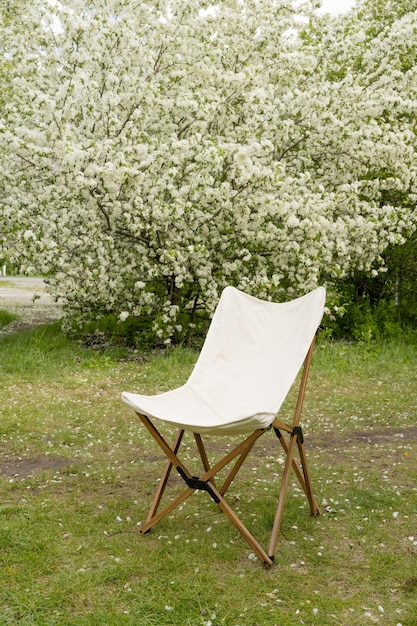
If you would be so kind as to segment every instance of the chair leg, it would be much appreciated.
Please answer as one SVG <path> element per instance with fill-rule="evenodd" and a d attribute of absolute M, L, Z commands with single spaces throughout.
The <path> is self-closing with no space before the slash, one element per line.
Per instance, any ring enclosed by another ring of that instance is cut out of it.
<path fill-rule="evenodd" d="M 297 437 L 297 443 L 305 481 L 305 492 L 309 501 L 311 515 L 314 517 L 320 515 L 321 513 L 320 509 L 314 497 L 312 487 L 311 477 L 306 456 L 304 444 L 300 437 Z"/>
<path fill-rule="evenodd" d="M 219 499 L 218 506 L 225 514 L 246 541 L 252 548 L 260 560 L 263 561 L 265 565 L 270 566 L 272 565 L 273 561 L 266 553 L 259 543 L 249 531 L 234 512 L 220 493 L 216 492 Z"/>
<path fill-rule="evenodd" d="M 281 483 L 279 496 L 270 543 L 268 554 L 273 559 L 275 554 L 285 501 L 289 481 L 290 469 L 294 469 L 298 479 L 307 497 L 309 503 L 311 515 L 314 517 L 321 513 L 313 494 L 311 479 L 306 456 L 304 444 L 302 440 L 302 434 L 299 430 L 291 435 L 289 445 L 281 434 L 279 439 L 286 453 L 286 461 L 283 475 Z M 302 473 L 294 457 L 294 453 L 295 443 L 297 443 L 302 469 Z"/>
<path fill-rule="evenodd" d="M 306 484 L 304 478 L 302 471 L 300 469 L 298 464 L 294 458 L 292 462 L 292 466 L 295 473 L 299 481 L 301 486 L 307 497 L 308 497 Z M 275 432 L 284 451 L 287 457 L 288 453 L 288 445 L 284 437 L 278 428 L 274 427 Z"/>
<path fill-rule="evenodd" d="M 296 435 L 291 435 L 287 450 L 287 455 L 284 470 L 280 487 L 279 497 L 272 530 L 269 547 L 268 554 L 271 560 L 274 560 L 275 554 L 282 517 L 288 487 L 290 472 L 293 462 L 295 441 L 296 439 Z"/>
<path fill-rule="evenodd" d="M 199 478 L 193 477 L 177 456 L 183 433 L 179 432 L 175 441 L 173 448 L 169 446 L 149 419 L 145 416 L 138 414 L 141 420 L 167 455 L 168 461 L 165 467 L 161 481 L 163 485 L 158 486 L 148 518 L 140 530 L 142 534 L 146 533 L 159 521 L 189 497 L 197 489 L 205 488 L 221 509 L 260 559 L 268 566 L 272 565 L 272 560 L 230 507 L 223 497 L 223 493 L 232 481 L 243 461 L 239 458 L 229 474 L 222 488 L 219 492 L 213 482 L 213 476 L 237 456 L 242 455 L 246 458 L 256 439 L 264 433 L 266 429 L 261 429 L 253 433 L 213 467 L 210 467 L 200 435 L 196 436 L 196 441 L 204 467 L 205 473 Z M 171 470 L 174 465 L 189 487 L 164 508 L 161 512 L 157 513 L 157 509 L 159 505 Z"/>
<path fill-rule="evenodd" d="M 152 517 L 147 519 L 144 525 L 140 528 L 139 532 L 142 534 L 146 534 L 154 525 L 162 519 L 168 514 L 172 511 L 180 504 L 185 501 L 188 497 L 194 493 L 195 489 L 191 488 L 188 488 L 168 505 L 159 513 L 156 514 Z"/>
<path fill-rule="evenodd" d="M 304 362 L 302 375 L 293 422 L 293 429 L 299 431 L 297 438 L 297 443 L 299 450 L 300 458 L 304 475 L 305 483 L 305 492 L 309 501 L 311 513 L 314 516 L 318 515 L 320 511 L 313 495 L 310 475 L 309 471 L 304 447 L 302 431 L 299 425 L 302 408 L 304 402 L 305 392 L 311 364 L 316 337 L 314 337 Z"/>
<path fill-rule="evenodd" d="M 224 495 L 234 479 L 246 458 L 253 446 L 253 442 L 248 442 L 248 444 L 242 451 L 238 460 L 235 465 L 232 469 L 224 482 L 220 491 L 222 495 Z"/>
<path fill-rule="evenodd" d="M 210 466 L 205 448 L 200 434 L 196 433 L 194 433 L 194 437 L 196 442 L 197 448 L 199 452 L 202 462 L 204 468 L 206 472 L 210 471 L 211 467 Z M 211 483 L 215 486 L 216 486 L 214 475 L 211 479 Z"/>
<path fill-rule="evenodd" d="M 170 475 L 173 465 L 171 460 L 168 460 L 166 464 L 160 480 L 154 498 L 153 502 L 149 511 L 148 516 L 146 520 L 146 524 L 154 517 L 158 509 Z M 172 450 L 173 450 L 174 454 L 177 454 L 179 448 L 184 434 L 184 430 L 179 430 L 176 437 Z"/>
<path fill-rule="evenodd" d="M 302 487 L 308 498 L 312 515 L 317 515 L 319 510 L 313 496 L 310 476 L 307 463 L 303 442 L 302 432 L 299 424 L 311 362 L 315 343 L 315 338 L 313 338 L 308 352 L 305 359 L 298 394 L 294 415 L 293 423 L 291 427 L 285 425 L 284 429 L 290 432 L 290 438 L 288 446 L 281 435 L 279 438 L 286 452 L 286 461 L 282 478 L 278 502 L 273 525 L 268 553 L 270 558 L 274 559 L 288 486 L 291 468 L 293 467 Z M 294 449 L 296 442 L 299 450 L 303 473 L 302 474 L 294 458 Z M 273 425 L 276 433 L 279 433 L 280 424 L 275 420 Z"/>
<path fill-rule="evenodd" d="M 311 479 L 304 445 L 302 441 L 302 436 L 298 436 L 297 440 L 302 470 L 302 472 L 295 458 L 293 458 L 292 467 L 309 502 L 311 515 L 315 516 L 320 514 L 320 510 L 315 500 L 313 495 Z M 274 426 L 274 429 L 286 455 L 288 454 L 288 444 L 278 428 Z"/>

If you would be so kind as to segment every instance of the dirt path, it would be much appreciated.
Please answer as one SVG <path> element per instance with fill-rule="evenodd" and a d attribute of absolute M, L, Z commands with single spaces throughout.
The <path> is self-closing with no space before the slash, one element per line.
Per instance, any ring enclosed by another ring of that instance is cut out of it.
<path fill-rule="evenodd" d="M 1 329 L 0 332 L 13 332 L 19 329 L 55 320 L 61 318 L 61 310 L 59 305 L 55 303 L 51 296 L 47 293 L 43 279 L 32 277 L 20 277 L 6 276 L 0 278 L 0 309 L 6 310 L 19 316 L 18 320 Z"/>

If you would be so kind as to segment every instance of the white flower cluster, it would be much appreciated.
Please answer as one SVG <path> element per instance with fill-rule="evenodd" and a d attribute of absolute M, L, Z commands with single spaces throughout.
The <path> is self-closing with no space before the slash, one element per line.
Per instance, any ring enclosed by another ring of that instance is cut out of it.
<path fill-rule="evenodd" d="M 156 334 L 167 341 L 182 328 L 184 312 L 212 311 L 222 288 L 230 283 L 262 297 L 292 296 L 321 282 L 337 280 L 355 269 L 371 270 L 387 245 L 404 241 L 416 229 L 416 65 L 415 60 L 416 12 L 394 15 L 381 24 L 364 9 L 343 21 L 316 15 L 308 1 L 301 6 L 309 20 L 300 20 L 290 0 L 226 0 L 207 12 L 200 0 L 130 3 L 125 0 L 63 1 L 54 5 L 40 0 L 25 12 L 25 23 L 9 21 L 6 31 L 7 70 L 2 73 L 9 95 L 0 114 L 1 219 L 4 244 L 24 268 L 35 263 L 39 270 L 51 274 L 51 290 L 63 299 L 66 313 L 81 320 L 111 312 L 124 321 L 130 316 L 152 315 Z"/>

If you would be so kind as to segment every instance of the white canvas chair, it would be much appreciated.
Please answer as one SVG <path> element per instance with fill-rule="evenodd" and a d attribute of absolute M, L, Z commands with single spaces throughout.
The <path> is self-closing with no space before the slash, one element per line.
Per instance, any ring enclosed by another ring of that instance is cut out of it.
<path fill-rule="evenodd" d="M 145 524 L 140 528 L 143 534 L 197 490 L 206 491 L 234 525 L 256 554 L 267 565 L 271 565 L 274 558 L 291 468 L 293 469 L 307 497 L 312 515 L 318 515 L 320 511 L 313 495 L 305 451 L 300 418 L 316 333 L 322 318 L 325 300 L 325 290 L 321 287 L 297 299 L 284 303 L 273 303 L 257 299 L 229 286 L 223 292 L 215 312 L 200 355 L 188 381 L 181 387 L 158 395 L 148 396 L 124 392 L 121 398 L 133 409 L 164 452 L 168 459 Z M 286 457 L 269 547 L 267 553 L 237 516 L 225 499 L 226 492 L 257 439 L 268 430 L 274 431 L 284 450 Z M 243 434 L 245 439 L 220 461 L 211 467 L 201 435 Z M 178 453 L 185 430 L 193 433 L 202 464 L 201 476 L 194 476 L 180 459 Z M 292 425 L 278 421 L 276 416 L 302 366 L 303 370 Z M 158 513 L 159 507 L 172 467 L 176 468 L 186 485 L 187 489 Z M 166 422 L 179 428 L 178 433 L 172 447 L 166 441 L 153 422 L 160 424 Z M 221 486 L 217 485 L 215 475 L 237 458 Z M 299 463 L 295 458 L 295 444 L 299 452 Z"/>

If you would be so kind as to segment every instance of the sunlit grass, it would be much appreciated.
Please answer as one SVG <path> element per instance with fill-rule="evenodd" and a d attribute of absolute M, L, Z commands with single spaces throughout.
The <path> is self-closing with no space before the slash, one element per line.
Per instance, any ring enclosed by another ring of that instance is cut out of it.
<path fill-rule="evenodd" d="M 205 493 L 196 494 L 146 535 L 139 535 L 164 461 L 159 451 L 140 426 L 133 412 L 120 401 L 121 390 L 157 393 L 184 383 L 197 356 L 191 350 L 172 350 L 166 355 L 135 354 L 135 361 L 120 358 L 122 353 L 90 351 L 62 336 L 56 324 L 30 331 L 0 338 L 1 407 L 0 416 L 0 624 L 114 626 L 124 625 L 217 626 L 309 625 L 356 626 L 373 623 L 416 626 L 417 586 L 415 565 L 417 553 L 417 413 L 416 346 L 410 343 L 371 347 L 323 342 L 316 347 L 303 418 L 315 493 L 324 514 L 312 520 L 303 494 L 295 481 L 289 489 L 275 565 L 267 571 Z M 272 432 L 262 437 L 229 492 L 233 505 L 263 544 L 267 543 L 283 459 Z M 190 436 L 184 447 L 185 458 L 192 467 L 196 457 Z M 294 393 L 283 408 L 283 418 L 290 419 Z M 220 454 L 221 439 L 216 440 L 212 453 Z M 174 492 L 180 488 L 178 477 L 172 484 Z"/>

